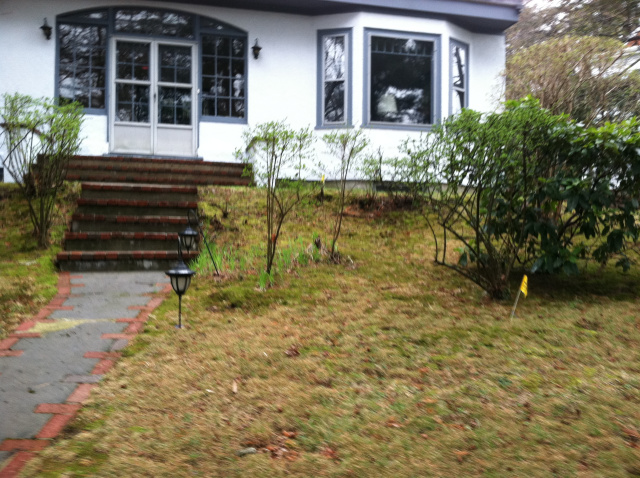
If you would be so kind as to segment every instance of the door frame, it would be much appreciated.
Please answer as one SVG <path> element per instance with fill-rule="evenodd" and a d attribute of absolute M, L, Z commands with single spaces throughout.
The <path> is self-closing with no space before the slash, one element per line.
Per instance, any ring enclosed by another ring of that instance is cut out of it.
<path fill-rule="evenodd" d="M 190 47 L 192 52 L 191 71 L 191 89 L 192 93 L 191 110 L 191 150 L 184 154 L 170 156 L 190 158 L 196 157 L 198 148 L 199 102 L 198 72 L 199 66 L 199 42 L 160 37 L 134 37 L 123 35 L 113 35 L 109 40 L 109 56 L 108 60 L 109 78 L 108 116 L 109 152 L 113 154 L 138 154 L 152 156 L 157 155 L 157 147 L 158 127 L 170 128 L 174 126 L 178 129 L 189 129 L 182 125 L 162 125 L 159 121 L 159 98 L 158 93 L 159 83 L 166 83 L 159 80 L 159 45 L 170 45 Z M 116 59 L 117 50 L 116 45 L 118 41 L 124 42 L 149 44 L 150 48 L 149 57 L 149 123 L 142 123 L 124 122 L 131 124 L 140 124 L 149 125 L 150 133 L 150 151 L 119 151 L 115 149 L 115 139 L 117 91 L 116 74 L 117 70 Z"/>

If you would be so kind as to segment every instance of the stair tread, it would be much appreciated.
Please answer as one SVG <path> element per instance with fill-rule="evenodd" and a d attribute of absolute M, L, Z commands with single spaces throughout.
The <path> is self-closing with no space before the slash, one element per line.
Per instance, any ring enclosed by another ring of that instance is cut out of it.
<path fill-rule="evenodd" d="M 110 260 L 133 259 L 178 259 L 179 255 L 178 251 L 147 251 L 143 250 L 133 251 L 111 251 L 107 250 L 101 251 L 75 251 L 62 251 L 57 254 L 57 261 L 82 260 Z M 200 253 L 196 251 L 184 252 L 181 254 L 185 260 L 196 258 Z"/>
<path fill-rule="evenodd" d="M 189 165 L 195 165 L 210 164 L 219 165 L 225 167 L 237 167 L 244 166 L 244 163 L 232 162 L 215 162 L 205 161 L 201 159 L 184 158 L 153 158 L 141 156 L 116 156 L 118 155 L 108 156 L 76 155 L 70 159 L 70 162 L 88 160 L 106 162 L 124 162 L 128 163 L 137 162 L 156 164 Z"/>
<path fill-rule="evenodd" d="M 197 186 L 144 183 L 100 182 L 82 182 L 81 186 L 83 190 L 104 191 L 146 192 L 172 193 L 186 193 L 197 194 Z"/>
<path fill-rule="evenodd" d="M 122 215 L 118 214 L 114 215 L 97 214 L 91 213 L 75 213 L 71 216 L 73 221 L 88 221 L 111 222 L 119 222 L 128 223 L 133 222 L 156 223 L 182 223 L 187 224 L 188 220 L 187 216 L 174 216 L 134 215 Z"/>
<path fill-rule="evenodd" d="M 159 207 L 188 208 L 197 208 L 197 201 L 157 201 L 139 200 L 117 199 L 104 199 L 80 198 L 76 201 L 79 206 L 123 206 L 146 207 L 152 208 Z"/>
<path fill-rule="evenodd" d="M 166 232 L 125 232 L 121 231 L 107 232 L 65 232 L 65 240 L 107 240 L 120 239 L 143 240 L 177 240 L 179 237 L 178 233 Z"/>

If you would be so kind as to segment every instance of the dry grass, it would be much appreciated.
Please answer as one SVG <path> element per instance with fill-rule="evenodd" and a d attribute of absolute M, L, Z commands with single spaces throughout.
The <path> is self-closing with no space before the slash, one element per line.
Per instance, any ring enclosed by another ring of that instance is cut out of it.
<path fill-rule="evenodd" d="M 340 266 L 319 261 L 278 273 L 275 287 L 261 293 L 250 261 L 222 278 L 198 276 L 182 302 L 187 328 L 176 332 L 177 299 L 173 296 L 151 318 L 144 331 L 98 389 L 64 437 L 28 467 L 26 476 L 167 477 L 311 477 L 468 477 L 623 477 L 640 476 L 640 321 L 638 317 L 638 272 L 624 275 L 611 269 L 590 273 L 578 279 L 530 277 L 530 297 L 521 302 L 516 320 L 509 322 L 510 305 L 488 301 L 478 289 L 454 274 L 432 264 L 430 239 L 420 218 L 407 211 L 351 215 L 346 221 L 340 249 L 345 259 Z M 249 254 L 262 235 L 262 210 L 255 190 L 233 190 L 230 215 L 217 241 Z M 308 244 L 314 232 L 324 236 L 329 227 L 330 204 L 308 206 L 287 225 L 285 244 L 300 237 Z M 258 452 L 241 456 L 236 453 L 251 446 Z"/>
<path fill-rule="evenodd" d="M 52 234 L 52 246 L 46 250 L 38 249 L 36 240 L 32 233 L 32 226 L 29 219 L 27 203 L 20 195 L 16 185 L 0 183 L 0 339 L 6 337 L 18 324 L 32 316 L 56 294 L 57 275 L 53 262 L 55 254 L 59 251 L 64 229 L 78 192 L 78 184 L 67 184 L 60 197 L 59 205 L 55 212 Z"/>

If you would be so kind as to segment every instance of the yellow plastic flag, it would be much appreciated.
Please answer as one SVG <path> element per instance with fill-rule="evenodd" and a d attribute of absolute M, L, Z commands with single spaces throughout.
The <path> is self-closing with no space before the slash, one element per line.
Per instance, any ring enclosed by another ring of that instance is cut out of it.
<path fill-rule="evenodd" d="M 322 183 L 324 186 L 325 180 L 325 176 L 323 173 L 322 178 Z"/>
<path fill-rule="evenodd" d="M 528 292 L 528 280 L 527 275 L 524 275 L 523 278 L 520 288 L 520 290 L 524 295 L 526 299 Z"/>

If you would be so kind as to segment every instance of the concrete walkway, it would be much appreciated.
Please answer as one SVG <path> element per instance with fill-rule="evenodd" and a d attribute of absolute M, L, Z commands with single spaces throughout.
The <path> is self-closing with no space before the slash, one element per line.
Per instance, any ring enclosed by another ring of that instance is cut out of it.
<path fill-rule="evenodd" d="M 119 351 L 142 329 L 149 315 L 172 289 L 163 272 L 106 272 L 75 275 L 60 273 L 57 296 L 32 320 L 24 323 L 8 338 L 0 341 L 0 478 L 16 477 L 24 464 L 61 432 L 102 377 L 113 365 L 120 355 Z"/>

